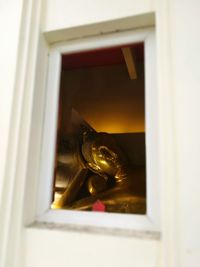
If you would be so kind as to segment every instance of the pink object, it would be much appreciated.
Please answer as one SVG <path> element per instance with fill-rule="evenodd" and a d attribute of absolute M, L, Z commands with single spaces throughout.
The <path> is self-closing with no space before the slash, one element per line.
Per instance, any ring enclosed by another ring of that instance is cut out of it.
<path fill-rule="evenodd" d="M 105 212 L 105 205 L 99 200 L 98 200 L 93 204 L 92 208 L 92 212 L 93 211 Z"/>

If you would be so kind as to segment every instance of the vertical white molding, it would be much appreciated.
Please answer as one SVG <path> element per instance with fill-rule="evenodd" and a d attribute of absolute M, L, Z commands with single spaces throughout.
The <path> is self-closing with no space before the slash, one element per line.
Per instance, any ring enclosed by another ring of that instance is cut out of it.
<path fill-rule="evenodd" d="M 14 140 L 10 138 L 11 134 L 9 129 L 14 126 L 11 122 L 13 114 L 13 109 L 14 99 L 16 94 L 15 90 L 16 74 L 16 63 L 18 59 L 19 43 L 21 28 L 21 15 L 23 11 L 23 1 L 5 1 L 7 0 L 1 2 L 0 17 L 0 26 L 3 30 L 0 32 L 4 32 L 3 39 L 0 44 L 1 50 L 0 54 L 1 64 L 0 95 L 0 122 L 1 134 L 0 149 L 1 153 L 0 160 L 0 232 L 0 266 L 5 266 L 7 255 L 7 245 L 9 232 L 10 218 L 12 199 L 11 187 L 13 186 L 14 177 L 11 175 L 13 162 L 9 162 L 8 154 L 12 147 L 14 155 L 16 137 L 13 136 Z M 15 112 L 18 113 L 17 107 L 15 107 Z"/>
<path fill-rule="evenodd" d="M 179 226 L 178 215 L 179 211 L 178 206 L 178 193 L 177 189 L 178 181 L 178 165 L 177 154 L 176 131 L 175 119 L 176 115 L 175 110 L 175 96 L 173 64 L 172 49 L 172 39 L 171 24 L 170 1 L 166 0 L 161 1 L 157 0 L 156 4 L 157 54 L 157 62 L 158 66 L 157 70 L 158 84 L 158 94 L 159 112 L 158 116 L 159 124 L 159 130 L 160 162 L 161 193 L 161 221 L 162 243 L 162 267 L 180 267 L 179 242 Z"/>
<path fill-rule="evenodd" d="M 45 107 L 43 109 L 44 113 L 44 124 L 42 128 L 42 147 L 40 165 L 39 182 L 37 200 L 37 208 L 36 217 L 40 216 L 50 209 L 52 199 L 53 179 L 54 171 L 55 153 L 56 145 L 57 125 L 58 115 L 59 93 L 60 85 L 61 63 L 61 54 L 55 50 L 49 54 L 49 56 L 47 82 L 46 86 L 41 89 L 46 91 Z"/>
<path fill-rule="evenodd" d="M 147 180 L 147 209 L 148 215 L 150 219 L 156 225 L 159 230 L 160 228 L 160 188 L 159 157 L 159 134 L 158 115 L 159 111 L 158 104 L 158 99 L 157 76 L 157 69 L 156 60 L 157 56 L 156 49 L 156 40 L 155 31 L 153 30 L 149 32 L 149 33 L 145 41 L 145 115 L 146 149 L 146 158 Z"/>
<path fill-rule="evenodd" d="M 47 83 L 47 77 L 49 57 L 49 48 L 42 34 L 40 34 L 38 45 L 37 61 L 36 72 L 34 85 L 33 105 L 31 117 L 30 133 L 29 142 L 26 176 L 25 190 L 24 207 L 24 224 L 27 225 L 35 220 L 36 208 L 38 200 L 38 189 L 39 177 L 40 173 L 39 171 L 39 167 L 41 163 L 41 154 L 42 146 L 43 138 L 42 140 L 43 132 L 43 127 L 45 114 L 44 113 L 44 109 L 46 101 L 46 90 L 45 90 Z"/>
<path fill-rule="evenodd" d="M 13 0 L 2 0 L 0 6 L 0 30 L 1 34 L 0 51 L 0 71 L 1 75 L 0 82 L 0 152 L 0 206 L 3 205 L 4 178 L 5 171 L 6 157 L 6 153 L 9 141 L 8 138 L 12 105 L 14 91 L 15 77 L 15 72 L 17 57 L 19 38 L 20 27 L 22 7 L 22 0 L 11 1 Z M 1 212 L 0 217 L 1 219 Z"/>
<path fill-rule="evenodd" d="M 5 154 L 6 158 L 6 163 L 4 177 L 4 184 L 1 211 L 1 226 L 0 230 L 1 236 L 1 251 L 0 266 L 5 267 L 10 266 L 8 267 L 20 266 L 21 256 L 23 252 L 21 249 L 23 234 L 23 215 L 24 187 L 26 176 L 27 158 L 30 129 L 30 121 L 32 106 L 33 86 L 35 75 L 35 62 L 37 50 L 37 44 L 39 35 L 40 23 L 40 18 L 41 0 L 31 1 L 17 1 L 21 9 L 19 19 L 19 35 L 16 41 L 18 44 L 18 49 L 15 53 L 17 58 L 14 73 L 14 80 L 12 106 L 10 121 L 10 126 L 8 135 L 9 145 Z M 5 29 L 6 31 L 6 25 L 4 25 Z"/>

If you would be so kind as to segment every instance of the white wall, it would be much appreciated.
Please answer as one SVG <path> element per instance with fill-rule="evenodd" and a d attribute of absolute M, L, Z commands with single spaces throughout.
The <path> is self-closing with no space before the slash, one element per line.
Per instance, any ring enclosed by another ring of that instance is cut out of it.
<path fill-rule="evenodd" d="M 0 127 L 1 131 L 0 146 L 0 176 L 4 178 L 4 173 L 7 147 L 8 143 L 9 131 L 11 116 L 13 93 L 14 95 L 16 64 L 18 56 L 18 49 L 20 30 L 21 15 L 22 9 L 22 5 L 21 1 L 11 1 L 2 1 L 0 8 L 0 30 L 2 37 L 1 36 L 0 63 L 1 61 L 0 68 L 1 77 L 0 82 L 0 97 L 1 101 L 0 108 Z M 3 180 L 4 179 L 0 179 L 0 196 L 2 196 Z"/>
<path fill-rule="evenodd" d="M 200 216 L 198 210 L 198 205 L 200 201 L 199 186 L 200 169 L 199 158 L 200 144 L 199 140 L 200 132 L 199 120 L 200 108 L 199 102 L 200 96 L 199 89 L 200 79 L 199 70 L 200 54 L 199 50 L 200 44 L 199 28 L 200 2 L 196 0 L 131 1 L 127 0 L 109 1 L 82 1 L 47 0 L 42 13 L 42 28 L 39 17 L 41 1 L 3 0 L 1 4 L 0 26 L 3 32 L 0 53 L 1 74 L 0 85 L 0 125 L 1 129 L 0 178 L 0 222 L 1 226 L 0 233 L 0 264 L 4 267 L 22 266 L 26 267 L 55 266 L 77 266 L 81 265 L 94 266 L 132 266 L 143 267 L 147 266 L 186 267 L 199 267 L 200 261 L 200 235 L 199 230 Z M 84 34 L 92 33 L 98 33 L 105 21 L 110 20 L 116 20 L 108 30 L 115 30 L 120 27 L 122 17 L 134 16 L 125 20 L 122 28 L 152 25 L 152 11 L 156 11 L 156 27 L 157 35 L 159 102 L 161 107 L 160 120 L 160 145 L 162 149 L 160 167 L 161 178 L 162 234 L 162 239 L 141 239 L 134 237 L 123 237 L 99 234 L 53 229 L 25 228 L 23 224 L 23 197 L 26 180 L 26 158 L 31 112 L 31 84 L 26 82 L 34 79 L 34 63 L 37 47 L 37 36 L 40 30 L 45 33 L 48 41 L 62 40 L 64 31 L 71 38 L 79 36 L 84 25 L 89 25 L 90 30 L 86 27 Z M 105 258 L 98 259 L 95 265 L 97 253 L 96 247 L 102 251 Z M 25 74 L 29 65 L 29 76 L 24 75 L 20 80 L 15 75 L 20 73 Z M 19 42 L 25 44 L 26 50 L 17 46 Z M 21 16 L 22 6 L 25 13 Z M 21 19 L 23 28 L 19 28 Z M 99 26 L 91 25 L 100 22 Z M 8 150 L 8 140 L 10 145 Z"/>
<path fill-rule="evenodd" d="M 56 2 L 53 0 L 46 0 L 46 6 L 43 28 L 45 32 L 61 29 L 69 28 L 73 28 L 78 26 L 92 24 L 101 22 L 109 20 L 113 20 L 117 19 L 124 18 L 131 16 L 136 16 L 147 13 L 153 12 L 155 9 L 154 4 L 155 0 L 133 0 L 135 1 L 127 0 L 117 0 L 119 1 L 111 0 L 108 1 L 104 0 L 98 0 L 94 1 L 90 0 L 80 0 L 76 1 L 70 0 L 66 2 L 65 0 L 57 0 Z"/>
<path fill-rule="evenodd" d="M 173 64 L 172 73 L 175 108 L 174 106 L 175 118 L 176 144 L 177 170 L 177 177 L 176 181 L 178 210 L 177 211 L 177 236 L 179 239 L 180 266 L 199 266 L 200 262 L 200 216 L 199 209 L 200 197 L 199 193 L 200 183 L 200 159 L 199 155 L 200 147 L 200 121 L 199 117 L 200 113 L 200 107 L 199 103 L 200 97 L 200 69 L 199 65 L 200 59 L 200 34 L 199 29 L 200 3 L 198 0 L 190 1 L 182 0 L 184 1 L 171 1 L 171 10 L 172 52 Z"/>
<path fill-rule="evenodd" d="M 99 1 L 101 0 L 95 1 L 87 0 L 71 1 L 59 0 L 55 2 L 54 0 L 47 0 L 42 22 L 43 26 L 43 30 L 48 41 L 52 43 L 68 39 L 80 38 L 89 35 L 93 35 L 122 30 L 123 29 L 136 28 L 150 26 L 154 24 L 154 17 L 153 13 L 155 9 L 154 4 L 155 0 L 133 0 L 135 1 L 127 0 L 124 1 L 120 0 L 116 1 L 112 0 L 107 1 L 105 0 Z"/>
<path fill-rule="evenodd" d="M 131 237 L 127 237 L 90 233 L 67 231 L 36 229 L 27 230 L 26 237 L 26 250 L 25 266 L 29 267 L 50 266 L 48 267 L 63 266 L 68 266 L 72 267 L 83 266 L 95 266 L 99 267 L 108 266 L 125 267 L 138 266 L 144 266 L 153 267 L 158 266 L 159 258 L 159 243 L 155 240 L 144 240 Z"/>
<path fill-rule="evenodd" d="M 12 181 L 8 177 L 8 167 L 12 165 L 8 160 L 9 147 L 14 146 L 13 139 L 11 141 L 11 135 L 10 131 L 12 122 L 12 113 L 13 111 L 17 112 L 17 107 L 13 106 L 14 101 L 16 76 L 16 63 L 18 60 L 18 54 L 20 30 L 22 7 L 22 0 L 17 0 L 15 1 L 9 0 L 7 1 L 1 1 L 0 6 L 0 30 L 1 34 L 0 49 L 0 97 L 0 226 L 0 265 L 5 254 L 6 246 L 6 241 L 8 237 L 8 233 L 9 215 L 6 211 L 7 207 L 11 213 L 10 201 L 11 202 L 10 194 L 12 191 Z"/>

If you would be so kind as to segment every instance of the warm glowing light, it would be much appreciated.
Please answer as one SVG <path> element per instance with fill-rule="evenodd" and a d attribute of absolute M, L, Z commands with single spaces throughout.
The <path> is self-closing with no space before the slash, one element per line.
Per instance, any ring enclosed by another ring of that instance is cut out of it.
<path fill-rule="evenodd" d="M 85 114 L 84 118 L 95 130 L 99 132 L 116 133 L 125 133 L 144 132 L 145 130 L 144 119 L 140 118 L 136 118 L 136 119 L 128 117 L 123 117 L 116 114 L 116 116 L 113 116 L 113 114 L 107 115 L 109 114 L 101 114 L 101 116 L 97 114 L 96 113 L 94 117 L 90 114 Z"/>

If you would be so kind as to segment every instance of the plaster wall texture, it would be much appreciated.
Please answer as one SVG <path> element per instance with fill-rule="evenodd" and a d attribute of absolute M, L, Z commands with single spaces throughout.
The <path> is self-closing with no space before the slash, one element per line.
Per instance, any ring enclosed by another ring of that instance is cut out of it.
<path fill-rule="evenodd" d="M 99 235 L 88 233 L 80 233 L 73 231 L 66 231 L 29 229 L 22 226 L 20 232 L 22 242 L 20 248 L 21 252 L 20 265 L 10 259 L 9 264 L 0 266 L 7 267 L 18 266 L 28 267 L 53 266 L 94 266 L 121 266 L 154 267 L 158 266 L 177 267 L 198 267 L 200 263 L 200 234 L 199 230 L 200 216 L 198 212 L 200 199 L 199 189 L 200 183 L 199 179 L 200 173 L 199 155 L 200 145 L 199 139 L 200 133 L 199 119 L 200 109 L 199 101 L 200 97 L 199 85 L 200 81 L 199 69 L 200 55 L 199 51 L 200 37 L 198 28 L 200 4 L 198 0 L 179 0 L 153 1 L 149 0 L 99 1 L 81 0 L 71 1 L 57 0 L 59 1 L 47 0 L 43 8 L 41 32 L 42 30 L 53 43 L 56 34 L 48 37 L 48 32 L 54 32 L 100 22 L 115 20 L 148 13 L 156 12 L 156 29 L 158 40 L 158 52 L 160 69 L 158 73 L 160 86 L 165 81 L 160 92 L 163 97 L 163 102 L 170 103 L 169 114 L 173 114 L 173 129 L 166 129 L 167 132 L 173 131 L 172 143 L 166 135 L 166 145 L 162 144 L 168 154 L 167 160 L 172 156 L 174 160 L 170 170 L 170 159 L 160 167 L 167 170 L 166 180 L 162 182 L 161 196 L 162 208 L 162 240 L 144 240 L 136 238 L 121 237 L 106 235 Z M 0 157 L 0 218 L 2 226 L 0 232 L 1 236 L 0 245 L 1 252 L 0 263 L 6 263 L 5 258 L 10 247 L 5 246 L 6 237 L 5 232 L 6 226 L 9 221 L 9 216 L 4 218 L 5 206 L 9 208 L 11 199 L 7 198 L 5 194 L 9 191 L 9 175 L 5 175 L 9 148 L 11 140 L 9 139 L 12 120 L 15 109 L 14 105 L 16 78 L 16 63 L 19 59 L 18 48 L 20 38 L 22 11 L 25 5 L 25 1 L 17 0 L 13 1 L 7 0 L 1 2 L 0 28 L 3 32 L 0 53 L 1 78 L 0 83 L 0 126 L 1 130 Z M 12 247 L 20 245 L 13 238 Z M 170 92 L 170 102 L 166 99 L 168 89 Z M 99 258 L 99 250 L 103 256 Z M 18 108 L 24 105 L 22 101 Z M 9 238 L 9 228 L 6 232 Z M 13 136 L 17 139 L 17 132 Z"/>

